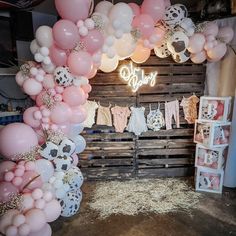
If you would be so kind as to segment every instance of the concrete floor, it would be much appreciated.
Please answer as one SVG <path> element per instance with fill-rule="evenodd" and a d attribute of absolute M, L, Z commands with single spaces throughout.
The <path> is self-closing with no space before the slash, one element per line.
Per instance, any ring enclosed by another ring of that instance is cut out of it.
<path fill-rule="evenodd" d="M 140 214 L 136 216 L 126 216 L 122 215 L 112 216 L 103 220 L 99 219 L 97 213 L 90 210 L 86 203 L 89 201 L 94 184 L 92 183 L 85 183 L 82 190 L 84 191 L 83 200 L 80 211 L 76 216 L 69 218 L 61 218 L 52 224 L 53 236 L 134 236 L 219 236 L 236 235 L 236 190 L 225 189 L 223 195 L 211 194 L 205 194 L 201 200 L 197 209 L 191 210 L 190 214 L 180 212 L 161 215 L 150 214 L 146 215 Z"/>

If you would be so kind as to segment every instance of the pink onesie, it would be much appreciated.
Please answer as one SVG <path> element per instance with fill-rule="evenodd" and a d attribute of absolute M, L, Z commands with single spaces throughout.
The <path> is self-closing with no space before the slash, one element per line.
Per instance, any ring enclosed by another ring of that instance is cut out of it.
<path fill-rule="evenodd" d="M 174 117 L 174 120 L 175 118 L 177 128 L 180 128 L 179 111 L 179 103 L 176 99 L 175 101 L 167 102 L 165 104 L 165 118 L 166 126 L 166 130 L 168 130 L 172 129 L 172 117 Z"/>
<path fill-rule="evenodd" d="M 123 133 L 125 128 L 126 128 L 127 122 L 127 120 L 131 113 L 128 107 L 124 107 L 116 106 L 112 108 L 111 111 L 113 115 L 114 125 L 116 132 L 118 132 Z"/>

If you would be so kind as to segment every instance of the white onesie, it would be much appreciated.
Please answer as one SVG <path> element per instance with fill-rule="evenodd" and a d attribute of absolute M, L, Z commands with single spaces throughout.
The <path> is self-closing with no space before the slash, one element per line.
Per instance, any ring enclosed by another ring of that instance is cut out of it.
<path fill-rule="evenodd" d="M 135 135 L 139 135 L 143 132 L 145 132 L 147 131 L 147 127 L 145 118 L 144 114 L 145 108 L 143 107 L 138 108 L 132 107 L 131 108 L 131 115 L 128 126 L 127 125 L 127 129 L 130 133 L 131 132 L 135 133 Z"/>
<path fill-rule="evenodd" d="M 87 101 L 84 105 L 84 107 L 87 112 L 87 117 L 83 124 L 84 124 L 84 127 L 91 128 L 95 122 L 95 117 L 96 109 L 98 108 L 98 104 L 94 101 Z"/>

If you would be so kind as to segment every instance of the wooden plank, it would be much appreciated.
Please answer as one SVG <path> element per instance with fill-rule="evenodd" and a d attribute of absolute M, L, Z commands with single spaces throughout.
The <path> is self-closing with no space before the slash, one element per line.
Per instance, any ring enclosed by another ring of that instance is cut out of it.
<path fill-rule="evenodd" d="M 166 130 L 152 131 L 148 131 L 143 133 L 139 136 L 140 138 L 147 137 L 162 137 L 171 136 L 169 137 L 178 136 L 193 136 L 194 129 L 192 128 L 190 129 L 176 129 Z"/>
<path fill-rule="evenodd" d="M 98 149 L 96 150 L 125 150 L 134 149 L 135 147 L 135 143 L 130 141 L 122 142 L 123 141 L 119 142 L 87 142 L 86 151 Z"/>
<path fill-rule="evenodd" d="M 87 141 L 104 140 L 124 140 L 122 139 L 129 140 L 134 140 L 132 139 L 136 136 L 132 133 L 127 132 L 123 133 L 98 133 L 88 134 L 82 133 L 82 135 Z"/>
<path fill-rule="evenodd" d="M 88 151 L 90 150 L 85 150 L 84 152 L 79 155 L 82 159 L 90 157 L 100 157 L 105 156 L 103 157 L 121 156 L 126 157 L 133 156 L 135 152 L 134 150 L 116 150 L 118 151 L 110 150 L 94 150 Z"/>
<path fill-rule="evenodd" d="M 99 101 L 102 106 L 109 106 L 109 104 L 112 104 L 114 107 L 115 105 L 122 106 L 131 106 L 136 104 L 136 97 L 124 97 L 126 96 L 118 97 L 110 97 L 109 99 L 106 97 L 99 97 L 95 94 L 94 96 L 90 96 L 89 99 L 90 100 L 92 100 Z"/>
<path fill-rule="evenodd" d="M 144 178 L 164 177 L 175 177 L 188 176 L 192 176 L 194 173 L 194 167 L 182 167 L 180 168 L 162 168 L 144 169 L 139 169 L 137 172 L 137 177 Z"/>
<path fill-rule="evenodd" d="M 165 155 L 185 155 L 194 154 L 194 151 L 196 151 L 192 148 L 180 148 L 178 149 L 138 149 L 137 152 L 138 155 L 142 156 Z"/>
<path fill-rule="evenodd" d="M 143 165 L 149 166 L 162 165 L 189 165 L 194 164 L 194 158 L 163 158 L 161 159 L 137 159 L 138 167 L 138 168 L 142 168 Z"/>
<path fill-rule="evenodd" d="M 79 166 L 81 167 L 85 167 L 94 166 L 92 167 L 98 166 L 102 167 L 109 166 L 133 166 L 133 158 L 128 158 L 130 159 L 125 158 L 111 159 L 105 158 L 107 159 L 100 159 L 84 160 L 80 160 L 79 162 Z"/>

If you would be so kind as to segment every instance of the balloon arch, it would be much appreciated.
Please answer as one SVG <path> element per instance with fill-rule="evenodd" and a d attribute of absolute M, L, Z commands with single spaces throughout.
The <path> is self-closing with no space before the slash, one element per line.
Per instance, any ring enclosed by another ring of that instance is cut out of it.
<path fill-rule="evenodd" d="M 22 65 L 16 76 L 16 82 L 35 102 L 35 106 L 28 108 L 23 115 L 24 123 L 13 123 L 3 128 L 0 133 L 0 152 L 7 160 L 0 163 L 0 232 L 8 236 L 19 235 L 51 235 L 51 229 L 48 223 L 57 219 L 60 215 L 66 217 L 74 215 L 79 209 L 82 194 L 80 188 L 83 182 L 83 177 L 78 167 L 78 158 L 76 153 L 80 153 L 85 149 L 86 143 L 84 139 L 80 134 L 83 129 L 83 122 L 86 118 L 86 111 L 83 107 L 91 90 L 89 80 L 95 76 L 98 69 L 107 73 L 114 71 L 118 65 L 119 61 L 130 57 L 135 63 L 143 63 L 149 58 L 152 48 L 158 58 L 164 58 L 170 56 L 178 63 L 183 63 L 190 59 L 193 63 L 201 63 L 205 61 L 218 61 L 224 56 L 227 50 L 227 44 L 232 40 L 234 32 L 230 27 L 219 28 L 215 22 L 208 22 L 197 25 L 189 18 L 186 7 L 181 4 L 170 5 L 169 0 L 144 0 L 141 7 L 134 3 L 125 4 L 121 2 L 114 5 L 107 1 L 101 1 L 95 8 L 94 12 L 91 12 L 91 0 L 55 0 L 55 4 L 61 19 L 51 28 L 47 26 L 42 26 L 37 29 L 35 38 L 30 45 L 30 49 L 36 61 L 29 61 Z"/>

